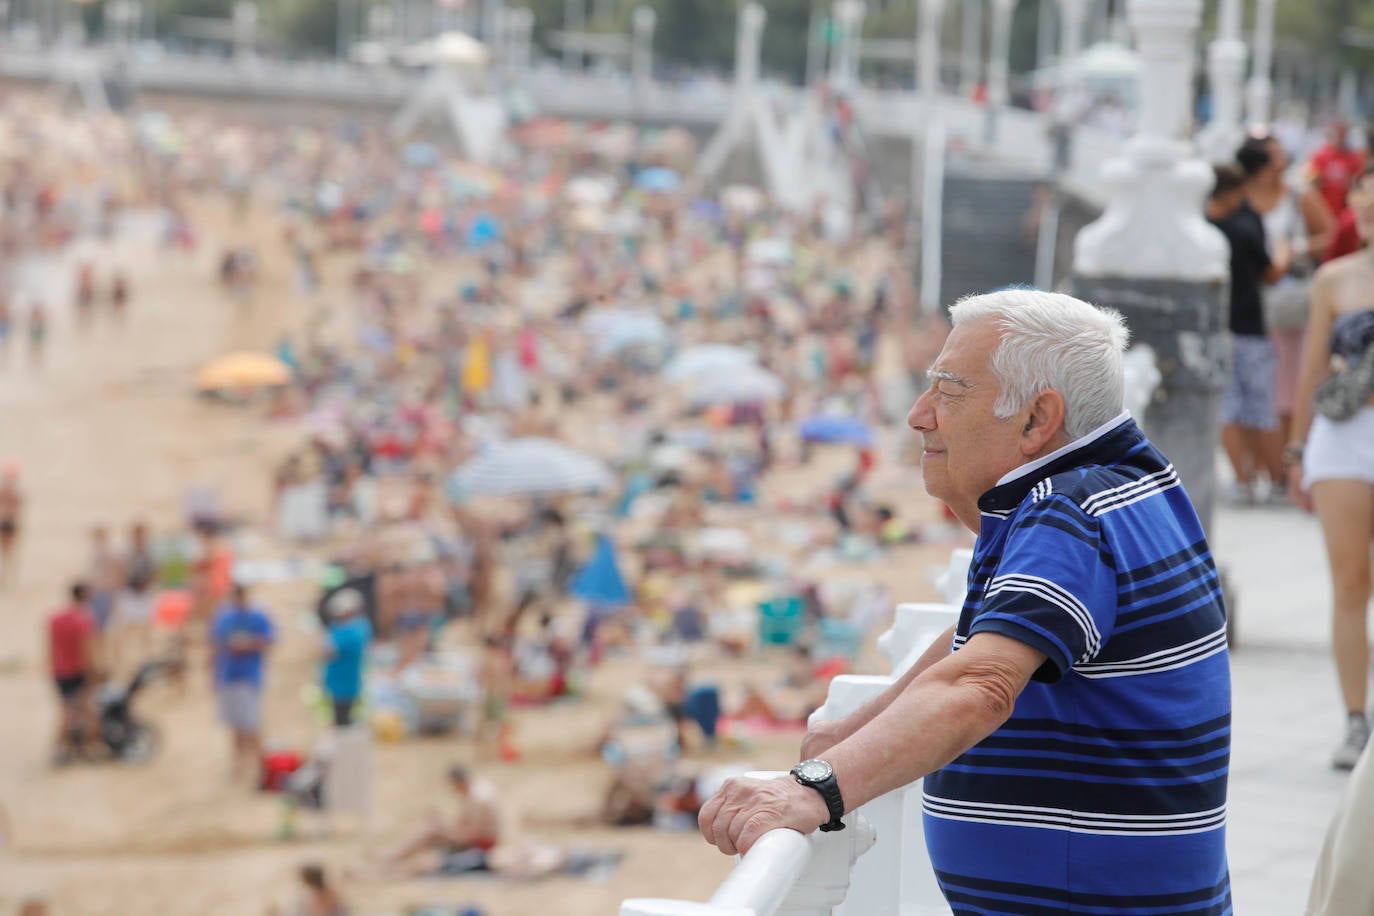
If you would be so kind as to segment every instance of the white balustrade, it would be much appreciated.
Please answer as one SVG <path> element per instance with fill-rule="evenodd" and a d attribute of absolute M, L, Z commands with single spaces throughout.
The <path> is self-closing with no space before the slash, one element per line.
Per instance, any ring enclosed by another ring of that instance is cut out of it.
<path fill-rule="evenodd" d="M 619 916 L 827 916 L 843 901 L 850 886 L 850 872 L 856 860 L 872 847 L 876 839 L 873 827 L 857 812 L 845 816 L 846 830 L 827 833 L 815 831 L 808 836 L 787 828 L 770 831 L 759 839 L 706 903 L 700 903 L 654 898 L 624 900 Z M 749 779 L 792 778 L 788 773 L 748 773 Z"/>
<path fill-rule="evenodd" d="M 917 782 L 878 798 L 845 816 L 845 831 L 804 836 L 792 830 L 773 830 L 758 841 L 706 903 L 654 898 L 625 900 L 619 916 L 899 916 L 948 916 L 950 911 L 927 864 L 921 809 L 921 782 Z M 845 718 L 887 689 L 918 660 L 929 646 L 958 620 L 972 551 L 955 550 L 941 579 L 943 595 L 955 597 L 954 603 L 904 603 L 896 607 L 892 626 L 878 640 L 879 651 L 890 661 L 888 675 L 844 675 L 833 678 L 825 704 L 811 715 L 810 724 Z M 749 774 L 756 778 L 789 778 L 783 773 Z"/>

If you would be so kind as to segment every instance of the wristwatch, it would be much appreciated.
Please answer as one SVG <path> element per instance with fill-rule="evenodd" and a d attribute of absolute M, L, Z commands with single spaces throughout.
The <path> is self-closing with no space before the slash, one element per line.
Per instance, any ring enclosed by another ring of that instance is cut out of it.
<path fill-rule="evenodd" d="M 818 828 L 823 832 L 841 831 L 845 826 L 841 818 L 844 813 L 844 804 L 833 769 L 829 763 L 821 759 L 810 759 L 798 763 L 790 772 L 800 784 L 814 789 L 821 794 L 827 806 L 831 819 Z"/>

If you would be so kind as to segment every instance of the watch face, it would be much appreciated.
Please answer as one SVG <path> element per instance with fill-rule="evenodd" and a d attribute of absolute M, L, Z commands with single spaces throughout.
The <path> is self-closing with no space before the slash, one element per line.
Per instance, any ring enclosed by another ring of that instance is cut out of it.
<path fill-rule="evenodd" d="M 831 767 L 825 760 L 813 759 L 802 762 L 798 765 L 796 770 L 798 777 L 807 782 L 820 782 L 830 777 L 834 773 Z"/>

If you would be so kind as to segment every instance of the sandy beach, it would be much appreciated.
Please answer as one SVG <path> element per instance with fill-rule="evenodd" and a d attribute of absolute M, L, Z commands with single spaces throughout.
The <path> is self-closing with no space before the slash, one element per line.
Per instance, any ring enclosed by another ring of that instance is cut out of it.
<path fill-rule="evenodd" d="M 526 827 L 523 820 L 576 814 L 594 807 L 609 774 L 590 746 L 626 687 L 644 676 L 644 663 L 633 654 L 609 659 L 591 672 L 579 702 L 517 711 L 514 719 L 522 756 L 516 764 L 476 758 L 469 742 L 456 738 L 413 739 L 377 747 L 374 815 L 368 824 L 344 823 L 324 838 L 279 839 L 281 801 L 229 785 L 224 762 L 227 738 L 215 719 L 208 675 L 193 668 L 183 692 L 159 683 L 140 699 L 140 712 L 160 726 L 164 746 L 149 766 L 48 767 L 58 706 L 46 670 L 42 622 L 85 561 L 87 530 L 98 522 L 120 531 L 137 518 L 163 530 L 179 524 L 188 485 L 213 486 L 226 506 L 250 521 L 238 544 L 256 556 L 291 556 L 301 551 L 276 542 L 269 528 L 271 469 L 301 440 L 298 429 L 263 419 L 258 411 L 197 400 L 190 382 L 197 365 L 231 350 L 269 350 L 283 333 L 299 331 L 316 305 L 341 300 L 354 262 L 345 254 L 323 258 L 323 287 L 312 300 L 294 293 L 281 223 L 270 204 L 259 200 L 243 221 L 216 195 L 199 195 L 190 204 L 200 239 L 193 255 L 160 248 L 154 213 L 128 212 L 112 243 L 81 241 L 36 275 L 50 278 L 53 327 L 43 366 L 31 366 L 16 340 L 0 373 L 0 454 L 20 461 L 28 503 L 18 582 L 0 595 L 0 756 L 0 912 L 33 895 L 45 899 L 55 914 L 259 914 L 290 893 L 299 864 L 309 859 L 342 866 L 395 837 L 425 811 L 449 804 L 442 775 L 449 763 L 462 760 L 496 784 L 509 806 L 511 836 L 624 852 L 624 859 L 609 877 L 598 881 L 558 877 L 523 884 L 489 877 L 343 884 L 359 913 L 399 911 L 426 905 L 471 903 L 490 916 L 607 914 L 629 895 L 705 899 L 732 864 L 693 834 L 634 829 Z M 315 675 L 314 634 L 307 622 L 315 585 L 297 582 L 260 588 L 280 631 L 265 694 L 268 742 L 305 745 L 320 731 L 299 691 Z M 90 327 L 77 327 L 63 283 L 78 257 L 92 257 L 99 272 L 117 264 L 127 271 L 135 294 L 125 323 L 99 313 Z M 887 586 L 896 601 L 933 598 L 930 569 L 946 560 L 952 541 L 891 549 L 883 558 L 833 574 L 869 577 Z M 901 429 L 883 430 L 882 458 L 871 487 L 915 522 L 936 522 L 936 507 L 921 491 L 918 471 L 893 464 Z M 261 279 L 251 308 L 236 307 L 214 281 L 218 252 L 245 238 L 258 241 Z M 822 450 L 809 466 L 779 470 L 763 481 L 764 500 L 807 495 L 847 465 L 848 455 Z M 756 736 L 747 748 L 723 746 L 701 758 L 707 763 L 742 760 L 759 769 L 785 769 L 795 761 L 800 732 Z M 731 688 L 779 669 L 779 656 L 702 661 L 693 671 Z M 859 671 L 880 671 L 884 663 L 871 644 L 862 653 Z M 424 274 L 426 284 L 446 282 L 454 266 Z"/>

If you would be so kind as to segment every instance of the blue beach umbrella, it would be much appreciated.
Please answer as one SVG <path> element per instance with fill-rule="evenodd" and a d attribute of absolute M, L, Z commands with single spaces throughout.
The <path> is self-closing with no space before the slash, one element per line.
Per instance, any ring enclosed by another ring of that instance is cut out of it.
<path fill-rule="evenodd" d="M 651 167 L 638 173 L 636 180 L 637 186 L 646 191 L 653 193 L 670 193 L 678 189 L 681 184 L 681 179 L 678 173 L 671 169 L 663 167 Z"/>
<path fill-rule="evenodd" d="M 872 446 L 874 436 L 872 428 L 866 423 L 856 417 L 837 415 L 815 415 L 804 420 L 800 426 L 800 433 L 803 441 L 826 443 L 844 443 L 865 447 Z"/>
<path fill-rule="evenodd" d="M 632 596 L 619 569 L 614 546 L 608 535 L 599 532 L 595 551 L 591 559 L 573 578 L 570 588 L 571 595 L 593 605 L 605 608 L 622 606 L 630 603 Z"/>
<path fill-rule="evenodd" d="M 423 168 L 430 167 L 437 163 L 440 157 L 439 149 L 432 143 L 417 142 L 406 145 L 402 151 L 402 159 L 406 165 Z"/>

